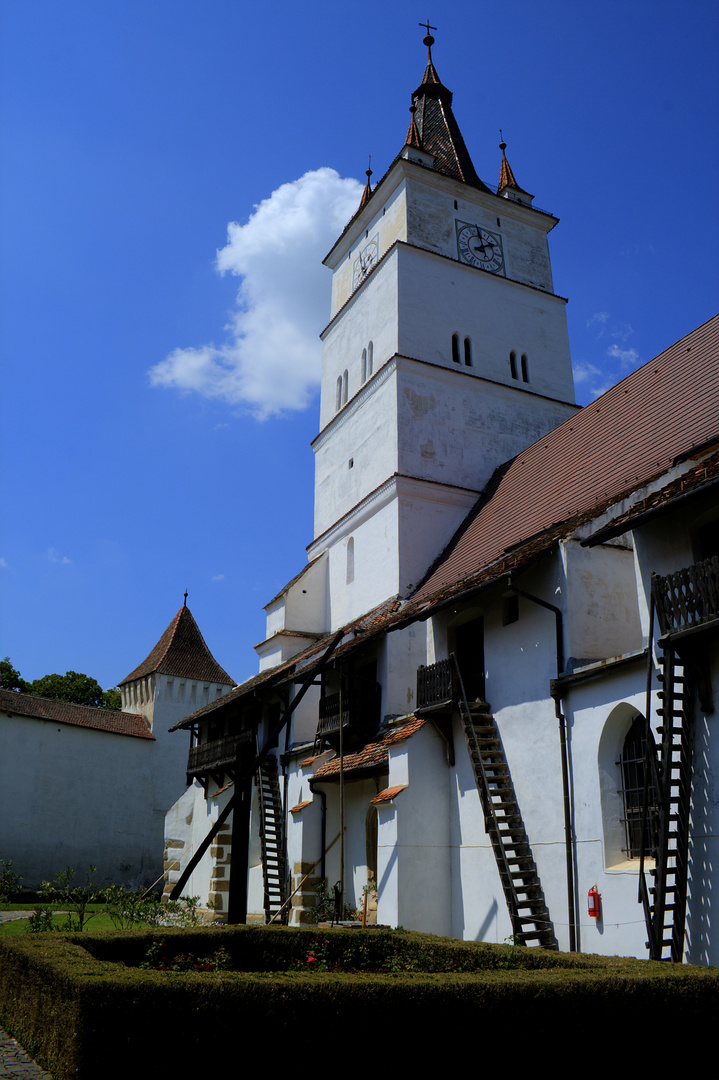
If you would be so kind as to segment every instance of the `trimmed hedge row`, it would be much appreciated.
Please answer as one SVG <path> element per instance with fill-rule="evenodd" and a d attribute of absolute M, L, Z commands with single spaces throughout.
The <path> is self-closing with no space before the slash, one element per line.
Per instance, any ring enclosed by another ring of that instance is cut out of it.
<path fill-rule="evenodd" d="M 719 972 L 713 969 L 463 942 L 412 933 L 234 927 L 164 932 L 161 936 L 175 952 L 206 957 L 222 946 L 242 971 L 209 974 L 161 972 L 138 968 L 158 931 L 93 934 L 44 934 L 2 939 L 0 943 L 0 1017 L 5 1026 L 39 1062 L 61 1080 L 90 1080 L 126 1069 L 139 1076 L 161 1068 L 185 1075 L 190 1071 L 248 1068 L 250 1048 L 269 1050 L 274 1068 L 293 1064 L 276 1057 L 283 1051 L 315 1063 L 316 1053 L 338 1055 L 341 1061 L 365 1048 L 368 1064 L 421 1064 L 432 1044 L 442 1049 L 463 1033 L 481 1056 L 482 1064 L 507 1063 L 506 1052 L 520 1053 L 516 1039 L 539 1039 L 544 1047 L 553 1030 L 585 1029 L 588 1022 L 609 1037 L 626 1032 L 628 1023 L 637 1032 L 659 1031 L 670 1021 L 677 1032 L 690 1023 L 693 1031 L 713 1030 L 719 1005 Z M 288 965 L 305 962 L 316 941 L 346 964 L 367 967 L 391 955 L 395 965 L 425 968 L 387 975 L 287 972 Z"/>

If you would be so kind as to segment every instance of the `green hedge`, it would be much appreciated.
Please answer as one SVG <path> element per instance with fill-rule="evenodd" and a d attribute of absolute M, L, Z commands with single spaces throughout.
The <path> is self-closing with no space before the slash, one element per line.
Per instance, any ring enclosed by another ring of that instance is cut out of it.
<path fill-rule="evenodd" d="M 0 943 L 0 1020 L 37 1060 L 62 1080 L 89 1080 L 125 1070 L 142 1077 L 157 1068 L 184 1076 L 197 1068 L 208 1074 L 250 1067 L 249 1050 L 265 1049 L 264 1065 L 274 1068 L 352 1060 L 364 1051 L 369 1069 L 379 1064 L 417 1065 L 430 1047 L 459 1053 L 458 1036 L 479 1051 L 482 1064 L 497 1064 L 521 1051 L 516 1038 L 541 1040 L 534 1047 L 549 1049 L 552 1031 L 585 1030 L 588 1023 L 606 1039 L 623 1041 L 631 1028 L 644 1048 L 650 1031 L 659 1032 L 670 1021 L 675 1032 L 713 1030 L 719 1004 L 719 971 L 711 969 L 461 942 L 413 933 L 234 927 L 163 932 L 162 937 L 175 952 L 206 957 L 222 946 L 242 972 L 178 974 L 138 968 L 158 930 L 119 933 L 45 934 L 3 939 Z M 387 975 L 287 972 L 288 964 L 305 962 L 318 941 L 328 957 L 365 967 L 391 955 L 396 966 L 430 968 Z"/>

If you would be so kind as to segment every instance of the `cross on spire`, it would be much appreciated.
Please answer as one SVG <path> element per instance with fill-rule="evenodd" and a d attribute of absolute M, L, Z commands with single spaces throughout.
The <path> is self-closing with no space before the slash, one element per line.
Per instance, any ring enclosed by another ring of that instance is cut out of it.
<path fill-rule="evenodd" d="M 423 40 L 423 44 L 427 45 L 428 51 L 428 60 L 431 64 L 431 46 L 436 42 L 430 31 L 438 29 L 436 26 L 430 26 L 428 18 L 425 23 L 420 22 L 419 25 L 425 27 L 427 33 Z"/>

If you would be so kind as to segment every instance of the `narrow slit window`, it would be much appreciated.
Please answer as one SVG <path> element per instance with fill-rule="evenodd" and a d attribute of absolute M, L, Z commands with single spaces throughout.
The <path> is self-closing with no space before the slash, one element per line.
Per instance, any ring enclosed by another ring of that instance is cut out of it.
<path fill-rule="evenodd" d="M 342 377 L 342 405 L 346 404 L 348 399 L 348 371 L 346 368 Z"/>
<path fill-rule="evenodd" d="M 347 556 L 346 573 L 346 583 L 349 584 L 353 582 L 355 569 L 354 564 L 354 538 L 350 537 L 347 543 L 346 556 Z"/>
<path fill-rule="evenodd" d="M 361 382 L 363 385 L 367 378 L 367 349 L 363 349 L 362 353 L 361 364 Z"/>
<path fill-rule="evenodd" d="M 458 364 L 460 363 L 459 346 L 459 335 L 456 333 L 452 335 L 452 361 Z"/>
<path fill-rule="evenodd" d="M 367 378 L 371 377 L 373 373 L 373 343 L 374 342 L 370 341 L 367 348 Z"/>
<path fill-rule="evenodd" d="M 465 366 L 470 367 L 472 366 L 471 341 L 469 337 L 465 337 L 464 342 L 464 362 Z"/>
<path fill-rule="evenodd" d="M 529 382 L 528 375 L 528 362 L 526 354 L 522 354 L 521 359 L 521 366 L 522 382 Z"/>
<path fill-rule="evenodd" d="M 509 357 L 511 378 L 517 381 L 518 377 L 517 358 L 516 353 L 512 350 Z"/>
<path fill-rule="evenodd" d="M 342 405 L 342 376 L 339 376 L 337 380 L 336 391 L 336 411 L 339 411 Z"/>

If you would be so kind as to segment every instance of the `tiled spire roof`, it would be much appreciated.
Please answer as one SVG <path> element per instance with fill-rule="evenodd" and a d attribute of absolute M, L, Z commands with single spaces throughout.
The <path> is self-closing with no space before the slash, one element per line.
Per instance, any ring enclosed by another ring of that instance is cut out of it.
<path fill-rule="evenodd" d="M 501 194 L 502 191 L 508 188 L 527 194 L 517 183 L 506 156 L 506 144 L 503 140 L 498 146 L 502 152 L 502 160 L 498 185 L 497 194 Z"/>
<path fill-rule="evenodd" d="M 366 171 L 367 180 L 361 198 L 358 209 L 361 210 L 369 200 L 372 194 L 372 190 L 370 180 L 373 171 L 369 167 Z"/>
<path fill-rule="evenodd" d="M 186 603 L 173 619 L 158 642 L 142 663 L 129 674 L 119 685 L 133 681 L 152 673 L 160 673 L 183 678 L 234 686 L 235 682 L 220 666 L 210 652 Z"/>
<path fill-rule="evenodd" d="M 411 145 L 417 145 L 409 140 L 414 126 L 422 149 L 435 157 L 435 170 L 488 192 L 489 190 L 477 175 L 451 108 L 453 94 L 441 82 L 431 57 L 431 45 L 434 40 L 429 34 L 424 40 L 428 47 L 428 62 L 420 85 L 412 96 L 413 105 L 416 106 L 406 141 Z"/>
<path fill-rule="evenodd" d="M 405 144 L 413 147 L 417 149 L 423 149 L 421 139 L 417 127 L 415 119 L 416 105 L 413 103 L 410 107 L 410 109 L 412 116 L 405 142 Z"/>

